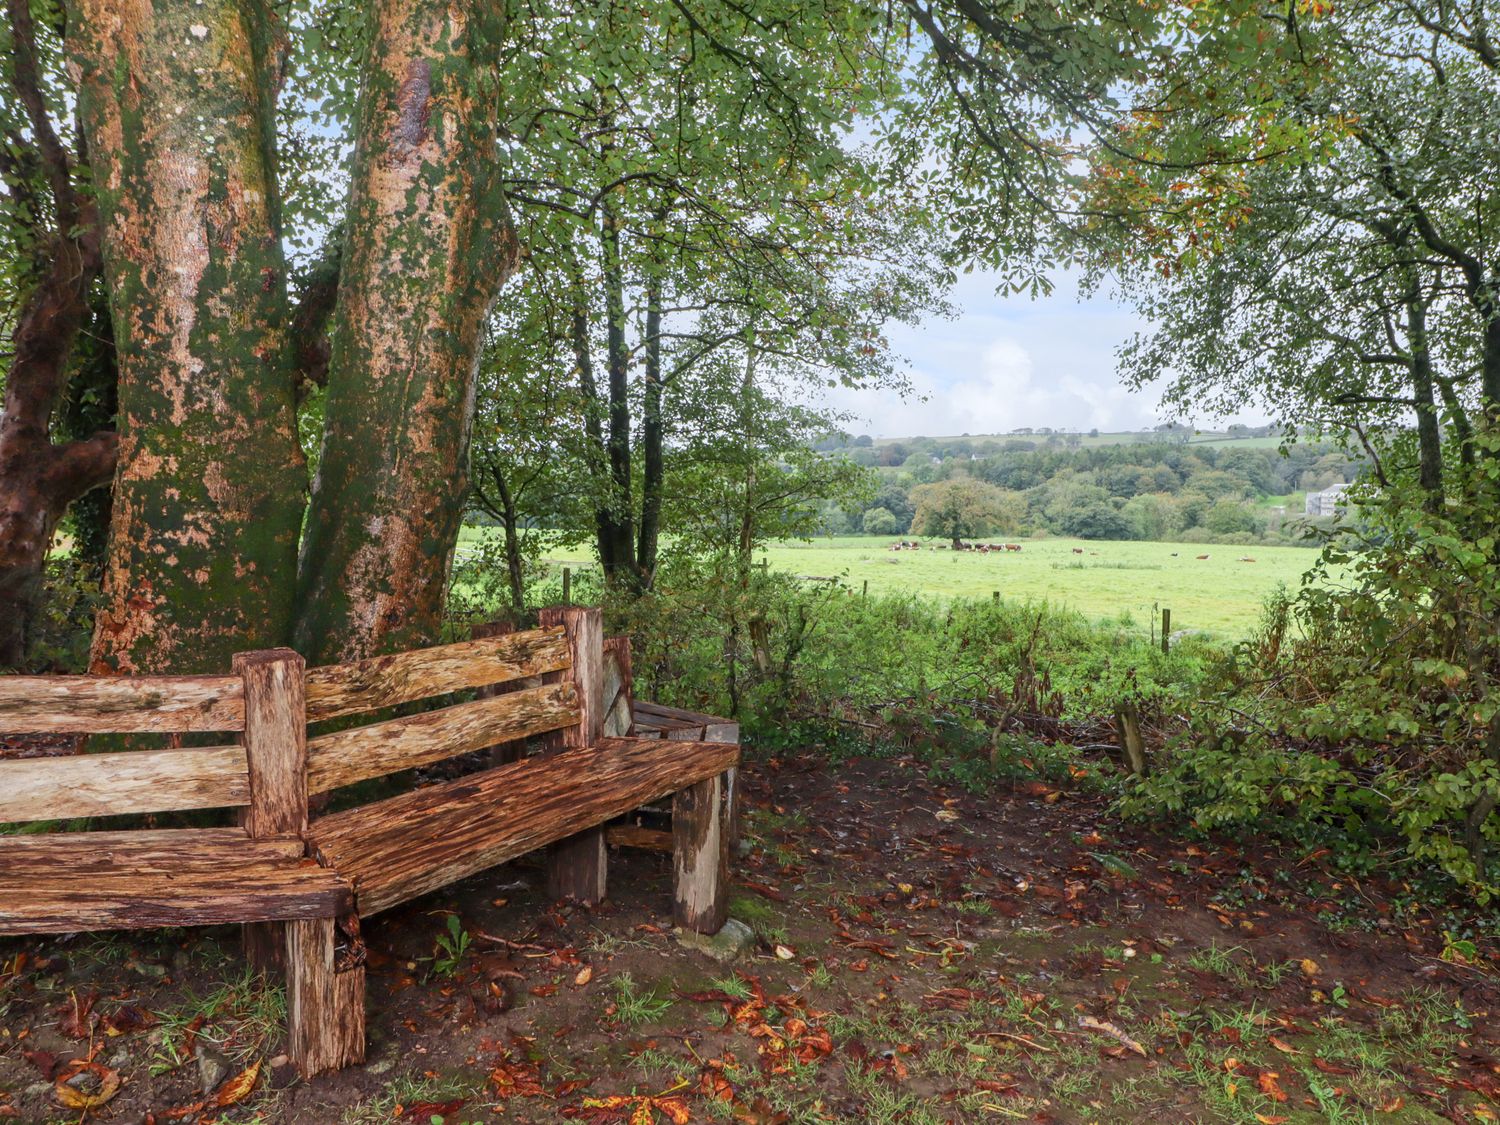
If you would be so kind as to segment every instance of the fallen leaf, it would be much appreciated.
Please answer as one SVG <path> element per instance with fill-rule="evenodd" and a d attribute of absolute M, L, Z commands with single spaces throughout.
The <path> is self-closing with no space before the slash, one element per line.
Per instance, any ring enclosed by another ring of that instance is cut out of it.
<path fill-rule="evenodd" d="M 774 951 L 777 958 L 783 960 L 792 960 L 795 956 L 794 950 L 783 944 L 776 944 Z"/>
<path fill-rule="evenodd" d="M 573 982 L 575 986 L 580 987 L 586 986 L 591 981 L 593 974 L 593 969 L 591 965 L 585 965 L 576 975 Z"/>
<path fill-rule="evenodd" d="M 214 1106 L 227 1107 L 238 1103 L 248 1096 L 254 1088 L 260 1074 L 261 1062 L 258 1058 L 254 1063 L 226 1081 L 218 1090 L 214 1098 Z"/>
<path fill-rule="evenodd" d="M 1268 1115 L 1257 1112 L 1255 1115 L 1256 1120 L 1263 1125 L 1283 1125 L 1291 1119 L 1281 1115 Z"/>
<path fill-rule="evenodd" d="M 1260 1074 L 1257 1080 L 1260 1091 L 1274 1102 L 1280 1103 L 1288 1101 L 1288 1096 L 1278 1083 L 1279 1073 L 1266 1071 Z"/>
<path fill-rule="evenodd" d="M 1317 976 L 1320 971 L 1320 967 L 1316 961 L 1310 958 L 1305 958 L 1300 961 L 1300 968 L 1304 975 L 1310 978 Z"/>
<path fill-rule="evenodd" d="M 1085 1029 L 1105 1034 L 1114 1038 L 1125 1047 L 1144 1058 L 1149 1056 L 1147 1050 L 1141 1043 L 1130 1036 L 1117 1026 L 1107 1021 L 1098 1020 L 1086 1015 L 1078 1018 L 1078 1026 Z"/>
<path fill-rule="evenodd" d="M 401 1116 L 409 1118 L 421 1125 L 428 1125 L 434 1117 L 445 1117 L 458 1111 L 466 1103 L 466 1099 L 460 1098 L 445 1102 L 428 1102 L 414 1103 L 405 1107 Z"/>
<path fill-rule="evenodd" d="M 73 1060 L 57 1077 L 54 1084 L 54 1095 L 59 1104 L 70 1109 L 89 1111 L 102 1107 L 117 1095 L 121 1086 L 121 1077 L 118 1072 L 96 1062 Z M 98 1079 L 98 1086 L 92 1094 L 68 1084 L 70 1080 L 86 1070 Z"/>
<path fill-rule="evenodd" d="M 96 991 L 81 998 L 74 992 L 70 994 L 69 1003 L 61 1009 L 58 1027 L 62 1034 L 74 1039 L 89 1039 L 95 1018 L 92 1014 L 92 1008 L 100 996 Z"/>
<path fill-rule="evenodd" d="M 1303 1053 L 1285 1041 L 1275 1036 L 1268 1036 L 1271 1045 L 1281 1052 L 1291 1055 L 1298 1055 Z"/>

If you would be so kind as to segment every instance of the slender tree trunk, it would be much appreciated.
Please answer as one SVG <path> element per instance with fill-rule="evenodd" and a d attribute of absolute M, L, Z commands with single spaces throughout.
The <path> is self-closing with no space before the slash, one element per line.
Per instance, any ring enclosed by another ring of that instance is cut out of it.
<path fill-rule="evenodd" d="M 601 237 L 606 318 L 606 353 L 608 388 L 607 447 L 609 474 L 607 518 L 599 528 L 599 548 L 606 581 L 617 584 L 622 581 L 635 588 L 633 519 L 634 505 L 631 471 L 631 426 L 628 379 L 629 356 L 626 340 L 624 274 L 620 245 L 619 219 L 612 206 L 604 206 Z"/>
<path fill-rule="evenodd" d="M 119 453 L 104 601 L 94 637 L 93 668 L 99 672 L 224 671 L 235 651 L 284 642 L 290 619 L 291 585 L 306 477 L 296 431 L 274 148 L 274 98 L 279 79 L 273 21 L 265 0 L 169 0 L 121 5 L 117 0 L 77 0 L 68 41 L 80 74 L 80 102 L 104 235 L 103 252 L 119 372 Z"/>
<path fill-rule="evenodd" d="M 654 274 L 648 279 L 646 293 L 644 394 L 643 398 L 641 443 L 642 461 L 641 510 L 636 557 L 636 568 L 641 586 L 649 589 L 656 570 L 660 535 L 660 524 L 665 478 L 662 369 L 661 364 L 662 284 L 660 277 Z"/>
<path fill-rule="evenodd" d="M 369 43 L 356 126 L 356 144 L 338 298 L 333 317 L 322 452 L 299 563 L 296 645 L 314 663 L 343 660 L 430 641 L 439 633 L 452 555 L 462 518 L 481 334 L 493 301 L 517 263 L 517 245 L 506 208 L 497 153 L 499 21 L 491 6 L 474 0 L 378 0 L 370 5 Z"/>
<path fill-rule="evenodd" d="M 1418 294 L 1408 301 L 1408 335 L 1411 371 L 1416 407 L 1419 462 L 1419 483 L 1424 493 L 1424 506 L 1431 512 L 1441 511 L 1444 499 L 1442 449 L 1439 419 L 1434 396 L 1434 384 L 1426 317 L 1428 303 Z"/>
<path fill-rule="evenodd" d="M 503 473 L 496 469 L 491 470 L 501 507 L 501 516 L 504 533 L 508 576 L 513 608 L 519 613 L 525 610 L 524 572 L 519 533 L 519 515 L 516 503 Z"/>

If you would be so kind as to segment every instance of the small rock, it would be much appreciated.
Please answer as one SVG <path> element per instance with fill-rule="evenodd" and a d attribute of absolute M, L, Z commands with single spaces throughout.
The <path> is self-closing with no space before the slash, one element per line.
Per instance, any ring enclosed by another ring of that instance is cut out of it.
<path fill-rule="evenodd" d="M 30 1098 L 37 1098 L 47 1095 L 53 1088 L 53 1084 L 49 1082 L 36 1082 L 25 1087 L 24 1094 Z"/>
<path fill-rule="evenodd" d="M 388 1057 L 376 1061 L 367 1065 L 366 1072 L 372 1075 L 380 1075 L 389 1072 L 394 1066 L 395 1060 Z"/>
<path fill-rule="evenodd" d="M 701 952 L 721 963 L 729 963 L 738 959 L 755 945 L 754 931 L 747 924 L 731 918 L 715 935 L 705 935 L 675 927 L 674 933 L 679 943 L 686 948 Z"/>
<path fill-rule="evenodd" d="M 109 1057 L 106 1065 L 111 1069 L 119 1070 L 128 1065 L 131 1060 L 131 1054 L 128 1049 L 122 1048 Z"/>
<path fill-rule="evenodd" d="M 227 1058 L 219 1052 L 210 1047 L 199 1045 L 197 1049 L 197 1059 L 201 1091 L 205 1094 L 209 1094 L 218 1088 L 229 1074 L 230 1067 Z"/>

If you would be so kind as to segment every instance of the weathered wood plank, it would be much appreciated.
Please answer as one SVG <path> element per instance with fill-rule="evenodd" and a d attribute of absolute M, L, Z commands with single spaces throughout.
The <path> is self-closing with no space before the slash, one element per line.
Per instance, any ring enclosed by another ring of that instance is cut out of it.
<path fill-rule="evenodd" d="M 0 822 L 20 822 L 106 815 L 244 806 L 250 799 L 246 754 L 242 747 L 207 748 L 109 753 L 0 761 Z"/>
<path fill-rule="evenodd" d="M 27 879 L 12 867 L 0 881 L 0 933 L 27 934 L 289 920 L 332 916 L 351 908 L 350 886 L 335 873 L 309 861 L 278 858 L 270 862 L 252 862 L 244 858 L 209 870 L 193 864 L 176 870 L 86 869 L 81 872 L 57 865 L 39 867 Z"/>
<path fill-rule="evenodd" d="M 669 852 L 673 851 L 673 834 L 669 831 L 648 828 L 638 825 L 617 825 L 606 828 L 605 835 L 607 844 L 612 847 L 626 847 L 643 850 Z"/>
<path fill-rule="evenodd" d="M 239 731 L 244 723 L 241 677 L 226 676 L 0 676 L 0 733 L 102 733 Z"/>
<path fill-rule="evenodd" d="M 562 729 L 557 744 L 561 749 L 593 746 L 604 733 L 609 701 L 605 695 L 605 646 L 602 611 L 599 607 L 556 606 L 540 609 L 539 620 L 544 625 L 562 625 L 571 649 L 571 667 L 561 675 L 576 685 L 581 712 L 578 724 Z M 607 850 L 601 826 L 589 826 L 575 837 L 559 840 L 548 857 L 547 893 L 555 900 L 569 899 L 586 903 L 599 903 L 607 894 Z"/>
<path fill-rule="evenodd" d="M 306 776 L 305 659 L 288 648 L 234 654 L 231 667 L 245 682 L 245 729 L 241 737 L 246 750 L 250 784 L 250 803 L 241 813 L 241 823 L 250 837 L 299 836 L 307 829 L 308 799 Z M 284 923 L 246 922 L 242 928 L 242 941 L 248 964 L 269 975 L 283 965 L 285 942 Z"/>
<path fill-rule="evenodd" d="M 577 723 L 580 712 L 576 690 L 571 683 L 550 685 L 469 702 L 430 712 L 320 736 L 308 742 L 308 790 L 317 794 L 348 784 L 437 761 L 490 746 L 498 742 L 554 731 Z"/>
<path fill-rule="evenodd" d="M 123 872 L 171 873 L 176 872 L 215 871 L 240 860 L 254 865 L 301 860 L 306 847 L 299 837 L 270 837 L 252 840 L 239 828 L 208 828 L 30 834 L 0 837 L 0 887 L 23 887 L 43 877 L 56 878 L 60 873 L 84 879 Z"/>
<path fill-rule="evenodd" d="M 714 776 L 687 787 L 675 794 L 673 804 L 674 920 L 677 925 L 700 933 L 715 934 L 724 924 L 728 916 L 728 841 L 724 829 L 723 804 L 726 795 L 723 776 Z"/>
<path fill-rule="evenodd" d="M 286 927 L 288 1053 L 305 1078 L 364 1061 L 365 1051 L 364 966 L 358 963 L 342 970 L 337 966 L 336 949 L 337 932 L 334 918 L 290 922 Z"/>
<path fill-rule="evenodd" d="M 313 854 L 354 882 L 360 915 L 367 916 L 566 837 L 724 771 L 739 760 L 737 744 L 685 743 L 665 754 L 659 740 L 605 738 L 594 747 L 580 747 L 546 757 L 535 757 L 313 821 L 309 831 Z"/>
<path fill-rule="evenodd" d="M 632 721 L 633 679 L 630 640 L 628 636 L 610 636 L 604 640 L 604 680 L 603 693 L 605 712 L 602 733 L 609 736 L 625 737 L 631 734 Z"/>
<path fill-rule="evenodd" d="M 569 665 L 569 648 L 561 630 L 543 628 L 377 657 L 354 663 L 309 668 L 305 685 L 309 723 L 375 710 L 429 697 L 561 670 Z"/>

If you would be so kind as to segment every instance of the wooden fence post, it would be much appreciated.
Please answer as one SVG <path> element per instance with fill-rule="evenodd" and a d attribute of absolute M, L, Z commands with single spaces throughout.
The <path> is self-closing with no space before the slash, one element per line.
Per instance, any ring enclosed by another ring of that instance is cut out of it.
<path fill-rule="evenodd" d="M 571 572 L 570 568 L 566 566 L 562 568 L 562 600 L 564 604 L 569 604 L 571 600 Z"/>
<path fill-rule="evenodd" d="M 305 660 L 291 649 L 274 649 L 234 654 L 231 668 L 244 682 L 245 724 L 242 740 L 246 750 L 250 795 L 249 805 L 240 812 L 241 823 L 250 837 L 304 836 L 308 821 L 306 757 Z M 247 923 L 242 928 L 245 953 L 251 966 L 268 974 L 280 967 L 283 953 L 283 924 L 271 922 Z"/>
<path fill-rule="evenodd" d="M 1171 612 L 1169 608 L 1162 608 L 1161 635 L 1161 649 L 1164 655 L 1169 654 L 1170 648 L 1170 634 Z"/>
<path fill-rule="evenodd" d="M 581 723 L 561 730 L 558 750 L 595 745 L 603 733 L 607 703 L 604 697 L 604 644 L 602 610 L 597 607 L 554 606 L 540 609 L 539 617 L 541 626 L 562 625 L 567 632 L 573 663 L 568 672 L 551 674 L 548 678 L 555 681 L 571 678 L 575 682 L 581 713 Z M 599 825 L 560 842 L 552 847 L 548 863 L 548 891 L 553 899 L 572 899 L 587 903 L 603 901 L 607 887 L 607 855 L 604 828 Z"/>

